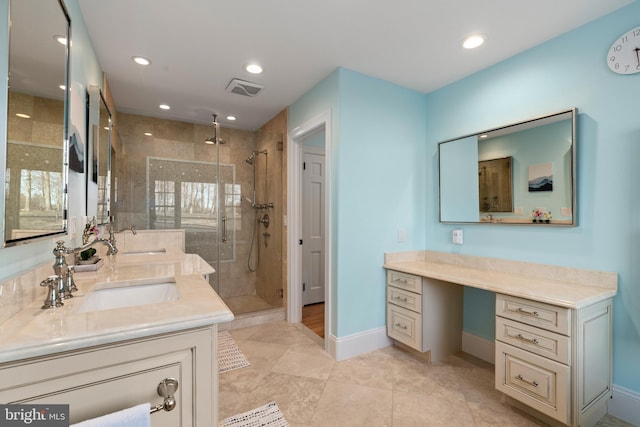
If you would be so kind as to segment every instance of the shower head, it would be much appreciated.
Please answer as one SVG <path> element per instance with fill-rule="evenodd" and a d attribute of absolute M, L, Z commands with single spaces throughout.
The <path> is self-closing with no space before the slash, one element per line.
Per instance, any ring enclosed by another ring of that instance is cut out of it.
<path fill-rule="evenodd" d="M 222 144 L 226 144 L 226 141 L 219 138 L 216 139 L 215 136 L 214 136 L 207 138 L 204 142 L 207 144 L 215 144 L 217 143 Z"/>
<path fill-rule="evenodd" d="M 247 159 L 245 160 L 249 165 L 253 165 L 255 157 L 258 153 L 257 151 L 253 151 Z"/>
<path fill-rule="evenodd" d="M 214 135 L 204 140 L 205 143 L 210 145 L 217 144 L 226 144 L 224 143 L 226 142 L 219 138 L 218 137 L 219 124 L 217 121 L 217 114 L 213 114 L 213 121 L 212 123 L 214 127 Z"/>
<path fill-rule="evenodd" d="M 255 160 L 255 157 L 259 154 L 263 154 L 267 155 L 268 154 L 268 150 L 264 149 L 266 150 L 258 151 L 253 151 L 250 155 L 245 161 L 250 165 L 253 165 Z"/>

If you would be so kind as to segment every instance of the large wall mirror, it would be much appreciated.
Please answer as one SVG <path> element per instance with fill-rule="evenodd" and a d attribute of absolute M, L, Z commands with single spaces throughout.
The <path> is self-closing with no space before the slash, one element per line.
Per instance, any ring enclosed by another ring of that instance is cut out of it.
<path fill-rule="evenodd" d="M 557 225 L 576 225 L 576 109 L 571 109 L 518 123 L 442 142 L 439 147 L 440 222 L 456 223 L 483 223 Z"/>
<path fill-rule="evenodd" d="M 9 4 L 10 33 L 9 38 L 9 68 L 6 137 L 1 139 L 0 148 L 6 155 L 4 206 L 4 240 L 6 245 L 15 245 L 40 237 L 66 233 L 67 193 L 67 167 L 68 81 L 70 19 L 62 1 L 22 0 L 11 0 Z"/>
<path fill-rule="evenodd" d="M 87 187 L 87 218 L 96 217 L 97 224 L 101 225 L 109 222 L 110 213 L 111 171 L 111 145 L 112 117 L 101 89 L 95 86 L 90 86 L 88 93 L 88 124 L 87 128 L 88 136 L 88 148 Z"/>

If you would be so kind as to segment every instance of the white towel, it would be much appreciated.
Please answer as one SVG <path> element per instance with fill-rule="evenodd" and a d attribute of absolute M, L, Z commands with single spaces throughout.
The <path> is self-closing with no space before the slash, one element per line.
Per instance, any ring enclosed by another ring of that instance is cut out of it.
<path fill-rule="evenodd" d="M 70 427 L 150 427 L 150 403 L 145 403 L 126 409 L 93 419 L 86 420 L 82 422 L 73 425 Z"/>

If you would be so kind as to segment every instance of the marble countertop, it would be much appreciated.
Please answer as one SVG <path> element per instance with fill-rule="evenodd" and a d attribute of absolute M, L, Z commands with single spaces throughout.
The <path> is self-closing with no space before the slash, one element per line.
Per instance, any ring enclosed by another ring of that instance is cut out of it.
<path fill-rule="evenodd" d="M 235 316 L 204 279 L 202 275 L 214 273 L 214 269 L 197 255 L 173 252 L 159 255 L 137 255 L 125 258 L 120 255 L 105 261 L 104 266 L 97 271 L 76 273 L 74 277 L 77 288 L 73 298 L 64 300 L 64 306 L 52 309 L 41 309 L 42 301 L 35 301 L 0 325 L 0 363 L 8 362 L 66 351 L 199 327 L 229 321 Z M 85 297 L 96 289 L 120 282 L 148 280 L 174 280 L 180 296 L 175 301 L 90 312 L 77 312 Z"/>
<path fill-rule="evenodd" d="M 411 258 L 390 256 L 385 259 L 384 268 L 476 288 L 551 304 L 564 307 L 578 309 L 615 296 L 617 292 L 617 273 L 596 272 L 512 261 L 497 260 L 497 264 L 492 264 L 490 258 L 466 257 L 472 261 L 465 263 L 465 256 L 458 255 L 449 262 L 441 259 L 432 260 L 422 257 Z"/>

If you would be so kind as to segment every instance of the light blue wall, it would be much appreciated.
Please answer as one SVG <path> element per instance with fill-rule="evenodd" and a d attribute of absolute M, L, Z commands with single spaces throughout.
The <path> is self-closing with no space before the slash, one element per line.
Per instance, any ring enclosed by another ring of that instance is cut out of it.
<path fill-rule="evenodd" d="M 102 73 L 86 29 L 78 4 L 78 0 L 65 0 L 66 7 L 70 15 L 72 24 L 71 35 L 72 42 L 70 63 L 71 69 L 70 77 L 72 93 L 70 99 L 70 127 L 74 127 L 86 135 L 86 121 L 85 92 L 88 85 L 102 85 Z M 52 251 L 59 237 L 47 239 L 25 245 L 7 248 L 0 248 L 0 281 L 32 268 L 46 262 L 53 262 Z M 70 172 L 69 181 L 69 219 L 80 219 L 85 214 L 85 181 L 84 174 Z M 6 102 L 0 102 L 0 115 L 6 116 Z M 6 32 L 5 19 L 0 21 L 2 33 Z M 70 243 L 71 238 L 67 235 L 62 239 Z M 0 34 L 0 44 L 6 45 Z M 5 139 L 6 130 L 0 134 Z M 79 244 L 79 241 L 74 241 L 73 244 Z"/>
<path fill-rule="evenodd" d="M 333 300 L 333 334 L 340 337 L 385 326 L 383 252 L 423 249 L 425 243 L 424 212 L 425 170 L 424 166 L 425 146 L 425 98 L 423 94 L 345 69 L 338 69 L 289 108 L 289 128 L 294 129 L 311 118 L 331 108 L 333 119 L 331 149 L 332 186 L 331 190 L 333 255 L 334 276 L 331 281 Z M 397 238 L 398 229 L 405 230 L 406 242 L 399 243 Z"/>
<path fill-rule="evenodd" d="M 573 107 L 578 107 L 578 226 L 571 228 L 494 225 L 490 224 L 464 225 L 465 244 L 454 248 L 450 240 L 452 226 L 441 224 L 430 214 L 427 223 L 427 249 L 617 272 L 619 276 L 619 292 L 614 301 L 614 384 L 640 393 L 640 371 L 637 367 L 637 358 L 640 353 L 640 194 L 637 187 L 640 182 L 640 74 L 624 76 L 613 74 L 606 65 L 607 50 L 620 34 L 639 25 L 640 4 L 636 2 L 612 14 L 577 29 L 481 72 L 427 95 L 427 160 L 437 157 L 437 142 Z M 489 339 L 494 338 L 493 309 L 493 294 L 466 288 L 464 330 Z M 438 207 L 437 168 L 430 168 L 428 178 L 433 184 L 427 188 L 427 212 L 434 212 Z"/>

